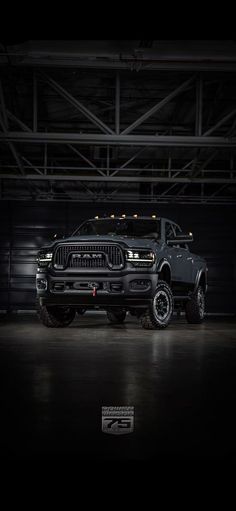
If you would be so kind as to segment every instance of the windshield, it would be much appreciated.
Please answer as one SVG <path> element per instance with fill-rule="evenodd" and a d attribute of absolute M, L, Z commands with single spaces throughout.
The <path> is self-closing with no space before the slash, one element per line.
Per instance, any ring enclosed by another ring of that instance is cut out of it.
<path fill-rule="evenodd" d="M 105 235 L 114 236 L 118 235 L 120 236 L 139 237 L 152 238 L 159 239 L 160 235 L 160 220 L 138 219 L 102 219 L 100 220 L 88 221 L 81 226 L 73 235 Z"/>

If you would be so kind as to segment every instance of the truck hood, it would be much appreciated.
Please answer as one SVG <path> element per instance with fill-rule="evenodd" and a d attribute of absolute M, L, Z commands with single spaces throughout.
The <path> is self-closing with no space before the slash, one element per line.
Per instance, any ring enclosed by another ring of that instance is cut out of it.
<path fill-rule="evenodd" d="M 47 245 L 47 248 L 53 248 L 62 243 L 75 243 L 84 242 L 91 243 L 95 242 L 100 243 L 106 242 L 113 243 L 118 243 L 125 248 L 139 248 L 156 249 L 160 243 L 158 240 L 154 240 L 145 238 L 137 238 L 122 236 L 72 236 L 74 237 L 58 239 L 50 244 Z"/>

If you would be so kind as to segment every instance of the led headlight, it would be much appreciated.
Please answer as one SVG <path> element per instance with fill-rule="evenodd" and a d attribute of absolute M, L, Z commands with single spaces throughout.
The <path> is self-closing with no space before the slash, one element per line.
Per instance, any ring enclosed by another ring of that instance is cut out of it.
<path fill-rule="evenodd" d="M 127 250 L 126 253 L 126 259 L 129 263 L 130 262 L 136 266 L 150 266 L 154 263 L 155 257 L 153 252 L 151 251 L 145 250 L 133 249 L 131 250 Z"/>
<path fill-rule="evenodd" d="M 52 252 L 48 252 L 44 251 L 46 252 L 40 252 L 38 256 L 37 261 L 40 267 L 41 266 L 47 266 L 48 263 L 51 262 L 53 255 L 53 253 Z"/>

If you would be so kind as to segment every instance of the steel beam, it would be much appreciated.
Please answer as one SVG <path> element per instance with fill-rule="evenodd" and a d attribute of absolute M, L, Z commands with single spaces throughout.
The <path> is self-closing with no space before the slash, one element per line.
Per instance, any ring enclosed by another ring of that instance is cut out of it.
<path fill-rule="evenodd" d="M 104 176 L 104 173 L 100 170 L 102 169 L 97 168 L 95 164 L 81 153 L 77 148 L 75 148 L 70 144 L 68 144 L 68 148 L 69 148 L 82 159 L 93 169 L 99 173 L 100 173 L 100 175 Z"/>
<path fill-rule="evenodd" d="M 55 175 L 57 174 L 49 175 L 50 174 L 44 175 L 28 174 L 23 176 L 22 174 L 0 173 L 0 179 L 27 180 L 37 180 L 74 181 L 103 182 L 124 182 L 122 183 L 131 182 L 138 183 L 142 182 L 153 183 L 189 183 L 196 184 L 200 183 L 223 184 L 236 184 L 236 178 L 210 178 L 202 177 L 196 178 L 184 176 L 184 177 L 168 178 L 170 177 L 156 177 L 134 176 L 102 176 L 94 175 L 90 176 L 86 175 Z"/>
<path fill-rule="evenodd" d="M 111 175 L 114 176 L 121 170 L 125 169 L 128 165 L 144 152 L 146 148 L 142 148 L 137 152 L 128 160 L 112 173 Z M 139 170 L 141 170 L 140 168 Z"/>
<path fill-rule="evenodd" d="M 183 172 L 185 172 L 184 169 L 171 169 L 174 174 L 170 176 L 168 168 L 152 168 L 150 169 L 146 167 L 131 167 L 124 169 L 128 172 L 134 173 L 147 172 L 166 174 L 169 176 L 167 177 L 175 177 Z M 75 166 L 77 165 L 70 166 L 68 165 L 64 166 L 56 165 L 54 166 L 48 165 L 46 169 L 52 172 L 57 171 L 55 170 L 65 171 L 66 175 L 68 174 L 68 171 L 89 171 L 90 169 L 86 166 Z M 236 172 L 233 168 L 229 169 L 204 169 L 200 170 L 205 173 L 215 174 L 219 173 L 221 174 L 227 173 L 233 176 L 234 172 Z M 16 165 L 2 164 L 1 167 L 3 169 L 16 169 L 17 167 Z M 30 168 L 36 168 L 31 162 L 28 162 L 28 166 L 24 165 L 25 169 Z M 111 171 L 117 171 L 124 170 L 121 168 L 115 168 L 110 166 L 109 169 Z M 38 170 L 46 168 L 42 165 L 37 165 L 37 169 Z M 27 162 L 27 159 L 24 157 L 21 158 Z M 97 171 L 97 168 L 93 169 Z M 111 174 L 112 177 L 115 174 Z"/>
<path fill-rule="evenodd" d="M 14 158 L 19 169 L 22 175 L 23 173 L 24 175 L 24 167 L 20 158 L 15 148 L 13 143 L 10 141 L 8 141 L 7 144 Z M 5 132 L 6 128 L 0 113 L 0 125 Z"/>
<path fill-rule="evenodd" d="M 22 160 L 31 168 L 35 170 L 38 174 L 43 175 L 43 174 L 38 167 L 36 167 L 26 158 L 22 156 Z M 24 166 L 25 170 L 26 170 L 26 168 L 28 167 Z M 44 169 L 45 171 L 45 167 L 41 167 Z"/>
<path fill-rule="evenodd" d="M 48 150 L 47 143 L 45 143 L 44 146 L 44 172 L 45 176 L 47 174 L 47 170 L 48 156 Z"/>
<path fill-rule="evenodd" d="M 204 138 L 205 137 L 210 135 L 210 134 L 221 126 L 234 115 L 236 114 L 236 108 L 229 113 L 225 116 L 213 126 L 210 129 L 203 133 Z M 201 171 L 206 172 L 207 170 L 206 168 L 209 163 L 214 159 L 218 152 L 216 149 L 210 157 L 201 164 L 200 168 L 194 170 L 192 167 L 191 172 L 193 176 L 194 176 L 198 175 Z M 182 170 L 186 169 L 197 160 L 193 159 L 184 166 Z M 186 185 L 178 192 L 180 193 L 186 189 Z M 178 175 L 180 172 L 178 171 L 174 176 Z M 229 136 L 229 132 L 227 132 L 227 136 Z"/>
<path fill-rule="evenodd" d="M 113 130 L 109 127 L 94 114 L 86 107 L 54 80 L 48 76 L 44 73 L 40 73 L 40 75 L 46 83 L 48 83 L 54 90 L 71 104 L 79 111 L 85 115 L 91 122 L 99 128 L 105 133 L 114 134 Z"/>
<path fill-rule="evenodd" d="M 107 146 L 106 151 L 107 149 L 106 153 L 107 151 L 106 166 L 106 175 L 109 176 L 110 174 L 110 169 L 109 171 L 110 163 L 110 146 Z"/>
<path fill-rule="evenodd" d="M 3 92 L 2 83 L 0 79 L 0 103 L 2 114 L 2 128 L 5 132 L 6 131 L 9 129 L 8 121 L 7 112 L 5 104 L 4 96 Z"/>
<path fill-rule="evenodd" d="M 161 194 L 162 197 L 168 194 L 169 191 L 170 193 L 170 190 L 174 188 L 178 183 L 175 183 L 173 184 L 169 187 L 163 192 Z"/>
<path fill-rule="evenodd" d="M 90 134 L 66 133 L 53 133 L 49 132 L 45 133 L 41 132 L 36 133 L 30 132 L 16 132 L 13 131 L 0 134 L 0 141 L 5 142 L 34 143 L 53 143 L 94 145 L 123 145 L 163 147 L 202 147 L 231 148 L 236 147 L 236 137 L 228 138 L 219 136 L 215 137 L 211 137 L 203 136 L 199 137 L 193 136 L 170 136 L 142 135 Z"/>
<path fill-rule="evenodd" d="M 196 84 L 196 116 L 195 131 L 195 135 L 197 136 L 201 136 L 202 134 L 202 115 L 203 95 L 203 84 L 202 77 L 200 76 Z"/>
<path fill-rule="evenodd" d="M 192 177 L 196 177 L 200 172 L 206 171 L 206 169 L 205 169 L 210 162 L 215 158 L 218 152 L 217 148 L 201 165 L 198 169 L 194 169 L 194 168 L 191 169 L 191 173 Z M 236 114 L 236 109 L 234 109 L 234 110 L 225 116 L 211 128 L 204 133 L 203 136 L 206 137 L 208 136 L 220 126 L 224 124 L 229 118 Z M 229 134 L 232 130 L 232 126 L 229 131 L 228 129 L 225 139 L 226 138 L 230 139 Z M 178 192 L 180 193 L 186 189 L 187 185 L 186 185 Z M 195 161 L 193 159 L 190 163 L 190 164 Z"/>
<path fill-rule="evenodd" d="M 65 55 L 65 53 L 57 52 L 56 57 L 54 52 L 50 54 L 50 52 L 46 54 L 32 51 L 28 52 L 7 53 L 3 52 L 0 53 L 0 66 L 6 66 L 5 55 L 11 56 L 11 61 L 15 67 L 51 68 L 73 68 L 108 69 L 124 69 L 130 71 L 132 67 L 137 61 L 137 57 L 134 57 L 131 53 L 127 54 L 118 54 L 116 55 L 109 53 L 103 56 L 99 55 L 99 60 L 97 53 L 86 58 L 83 54 L 75 54 Z M 169 57 L 163 60 L 163 55 L 158 54 L 151 56 L 145 52 L 142 56 L 142 60 L 138 61 L 142 69 L 150 73 L 154 70 L 165 71 L 187 71 L 226 72 L 236 72 L 236 58 L 225 58 L 213 56 L 209 59 L 199 58 L 195 59 L 192 55 L 184 58 L 179 57 Z"/>
<path fill-rule="evenodd" d="M 191 169 L 191 176 L 194 177 L 198 176 L 200 172 L 202 172 L 206 171 L 205 167 L 214 159 L 218 152 L 217 148 L 208 158 L 208 159 L 204 161 L 198 169 Z M 229 118 L 229 113 L 228 115 L 221 119 L 216 125 L 202 135 L 205 137 L 209 136 L 209 132 L 213 131 L 219 127 L 219 123 L 221 125 L 226 121 L 226 117 Z M 178 195 L 185 191 L 188 185 L 186 184 L 179 190 Z M 225 138 L 230 139 L 229 133 L 232 133 L 232 127 L 228 130 Z M 236 113 L 234 110 L 230 113 L 230 117 Z M 192 163 L 193 159 L 190 163 Z"/>
<path fill-rule="evenodd" d="M 19 119 L 13 114 L 8 110 L 6 110 L 8 118 L 10 119 L 18 125 L 23 131 L 30 132 L 32 131 L 24 122 Z"/>
<path fill-rule="evenodd" d="M 219 188 L 215 191 L 215 192 L 211 194 L 209 198 L 215 197 L 218 193 L 228 186 L 228 184 L 224 184 Z"/>
<path fill-rule="evenodd" d="M 226 115 L 219 121 L 213 126 L 211 128 L 204 132 L 203 136 L 207 136 L 211 135 L 211 133 L 218 129 L 220 127 L 228 121 L 232 116 L 236 115 L 236 109 L 234 109 Z"/>
<path fill-rule="evenodd" d="M 145 147 L 141 149 L 136 153 L 128 160 L 123 164 L 120 166 L 119 170 L 123 170 L 124 169 L 133 161 L 138 157 L 145 151 Z M 140 168 L 139 170 L 141 170 Z"/>
<path fill-rule="evenodd" d="M 96 191 L 95 193 L 90 190 L 88 186 L 86 186 L 82 181 L 81 184 L 83 187 L 87 192 L 93 199 L 96 198 Z"/>
<path fill-rule="evenodd" d="M 33 131 L 36 132 L 37 132 L 38 128 L 38 102 L 37 83 L 37 78 L 35 72 L 33 75 Z"/>
<path fill-rule="evenodd" d="M 118 71 L 116 74 L 116 86 L 115 105 L 115 131 L 118 136 L 120 132 L 120 74 Z"/>
<path fill-rule="evenodd" d="M 146 120 L 157 112 L 175 97 L 185 90 L 193 81 L 195 78 L 195 76 L 193 76 L 178 87 L 162 100 L 155 105 L 153 107 L 140 117 L 132 124 L 123 131 L 122 134 L 123 135 L 130 133 L 132 131 Z"/>
<path fill-rule="evenodd" d="M 204 161 L 198 169 L 191 168 L 190 171 L 190 176 L 194 177 L 198 175 L 201 172 L 207 171 L 207 169 L 205 169 L 210 162 L 214 159 L 218 152 L 218 150 L 216 150 Z M 179 195 L 183 192 L 184 192 L 188 185 L 186 184 L 179 190 L 178 195 Z M 195 161 L 193 159 L 191 163 Z"/>
<path fill-rule="evenodd" d="M 1 106 L 2 114 L 0 112 L 0 124 L 2 128 L 4 134 L 7 135 L 9 127 L 7 113 L 5 105 L 3 90 L 1 80 L 0 82 L 0 102 Z M 16 149 L 12 141 L 7 141 L 7 143 L 12 154 L 14 158 L 21 173 L 24 174 L 24 167 Z"/>
<path fill-rule="evenodd" d="M 57 193 L 52 196 L 46 196 L 45 192 L 41 191 L 34 199 L 35 201 L 46 202 L 64 202 L 66 201 L 90 204 L 94 201 L 94 203 L 108 203 L 112 204 L 117 203 L 140 204 L 145 204 L 152 205 L 156 208 L 161 203 L 166 204 L 170 203 L 183 204 L 191 204 L 223 205 L 236 205 L 236 198 L 231 196 L 217 197 L 203 196 L 186 196 L 178 197 L 171 195 L 163 197 L 160 195 L 156 195 L 152 197 L 148 196 L 144 196 L 140 197 L 139 194 L 133 194 L 130 196 L 124 195 L 119 195 L 111 197 L 112 194 L 95 196 L 90 198 L 88 195 L 83 195 L 80 193 L 70 194 L 70 197 L 65 197 L 65 193 Z M 29 195 L 19 195 L 19 192 L 14 195 L 14 191 L 4 190 L 2 200 L 18 200 L 25 201 L 29 200 Z"/>
<path fill-rule="evenodd" d="M 175 177 L 185 171 L 182 169 L 172 169 L 173 174 L 170 176 L 168 168 L 152 168 L 132 167 L 124 169 L 128 172 L 134 173 L 147 172 L 166 174 L 169 176 L 167 177 Z M 58 165 L 54 166 L 48 165 L 46 169 L 51 171 L 51 173 L 58 170 L 63 171 L 68 175 L 68 171 L 91 171 L 87 166 L 63 166 Z M 207 173 L 214 174 L 220 173 L 221 174 L 228 174 L 232 177 L 236 171 L 232 169 L 204 169 L 200 170 L 205 174 Z M 28 161 L 28 165 L 23 166 L 25 169 L 29 168 L 33 168 L 39 171 L 45 168 L 43 165 L 37 165 L 37 168 L 24 157 L 21 158 L 26 162 Z M 17 167 L 16 165 L 2 164 L 1 167 L 3 169 L 16 169 Z M 109 171 L 118 171 L 123 170 L 122 168 L 109 167 Z M 114 174 L 110 174 L 111 178 Z M 93 169 L 97 171 L 97 168 Z"/>
<path fill-rule="evenodd" d="M 176 170 L 178 171 L 173 170 L 173 172 L 175 172 L 172 177 L 176 177 L 178 175 L 182 172 L 187 170 L 189 166 L 193 164 L 195 160 L 195 158 L 190 161 L 180 169 Z"/>

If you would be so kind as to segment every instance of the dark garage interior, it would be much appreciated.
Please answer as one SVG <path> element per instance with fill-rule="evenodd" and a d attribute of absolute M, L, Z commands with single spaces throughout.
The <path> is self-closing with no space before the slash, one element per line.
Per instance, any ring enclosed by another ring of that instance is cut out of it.
<path fill-rule="evenodd" d="M 236 41 L 180 41 L 104 40 L 30 41 L 17 44 L 0 43 L 0 299 L 1 454 L 5 459 L 142 460 L 174 460 L 235 459 L 236 323 L 236 169 Z M 141 328 L 138 319 L 129 313 L 122 324 L 109 323 L 104 310 L 88 310 L 64 328 L 46 328 L 36 315 L 36 276 L 38 250 L 57 239 L 69 237 L 78 226 L 88 219 L 112 216 L 165 217 L 180 225 L 183 231 L 194 233 L 190 251 L 206 259 L 208 285 L 205 302 L 205 318 L 201 324 L 188 324 L 183 311 L 176 309 L 167 329 L 145 330 Z M 102 407 L 134 407 L 134 424 L 130 434 L 106 434 L 102 425 Z"/>

